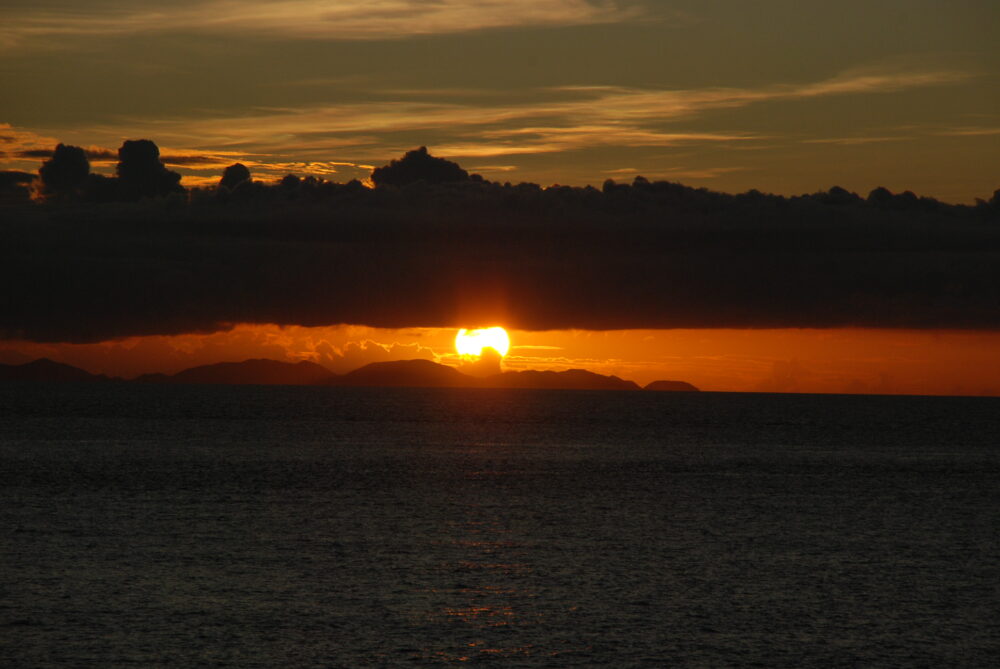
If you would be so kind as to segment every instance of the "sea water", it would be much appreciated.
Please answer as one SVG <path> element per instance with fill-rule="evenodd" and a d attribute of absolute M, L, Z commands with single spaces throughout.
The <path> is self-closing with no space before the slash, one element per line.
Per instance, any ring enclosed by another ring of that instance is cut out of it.
<path fill-rule="evenodd" d="M 0 667 L 329 667 L 465 665 L 524 667 L 719 667 L 996 666 L 1000 648 L 1000 399 L 960 398 L 496 390 L 6 385 L 0 394 Z"/>

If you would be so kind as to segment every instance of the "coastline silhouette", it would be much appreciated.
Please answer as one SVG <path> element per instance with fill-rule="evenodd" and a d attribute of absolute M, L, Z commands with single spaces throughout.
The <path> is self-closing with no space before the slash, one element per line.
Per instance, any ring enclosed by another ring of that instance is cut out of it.
<path fill-rule="evenodd" d="M 0 382 L 107 383 L 238 385 L 292 385 L 360 387 L 427 387 L 615 390 L 641 390 L 635 382 L 578 369 L 573 369 L 559 372 L 530 370 L 501 372 L 481 377 L 468 375 L 453 367 L 421 359 L 370 363 L 341 376 L 318 364 L 307 361 L 293 363 L 264 359 L 252 359 L 239 362 L 223 362 L 189 368 L 172 375 L 158 373 L 144 374 L 130 380 L 92 374 L 72 366 L 45 359 L 41 359 L 13 366 L 0 363 Z M 646 386 L 645 390 L 699 391 L 693 385 L 676 381 L 657 381 Z"/>

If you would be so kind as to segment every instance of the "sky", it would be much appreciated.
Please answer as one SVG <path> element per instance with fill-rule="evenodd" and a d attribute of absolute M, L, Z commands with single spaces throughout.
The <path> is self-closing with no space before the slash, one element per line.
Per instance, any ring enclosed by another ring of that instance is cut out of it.
<path fill-rule="evenodd" d="M 839 3 L 783 0 L 280 0 L 276 1 L 0 0 L 0 170 L 34 171 L 58 141 L 88 148 L 93 170 L 113 175 L 119 146 L 127 139 L 151 138 L 186 186 L 216 184 L 225 166 L 241 161 L 262 181 L 292 173 L 346 183 L 420 145 L 492 181 L 599 186 L 608 178 L 627 184 L 637 175 L 725 192 L 814 193 L 838 185 L 864 196 L 878 185 L 964 205 L 989 199 L 1000 184 L 1000 6 L 995 0 L 845 0 Z M 528 234 L 462 257 L 459 236 L 444 228 L 410 257 L 405 246 L 317 247 L 305 225 L 286 238 L 247 238 L 122 227 L 124 212 L 76 232 L 57 219 L 26 233 L 32 221 L 2 231 L 48 250 L 46 259 L 18 253 L 0 275 L 12 289 L 0 299 L 0 362 L 15 363 L 46 355 L 97 372 L 126 376 L 249 357 L 315 361 L 341 373 L 373 361 L 421 357 L 461 367 L 452 344 L 456 327 L 507 325 L 513 344 L 505 369 L 587 369 L 639 381 L 682 379 L 707 390 L 1000 395 L 1000 305 L 995 235 L 969 222 L 954 234 L 930 221 L 917 236 L 895 219 L 803 233 L 782 226 L 738 233 L 724 221 L 679 249 L 647 254 L 639 226 L 605 245 L 598 232 L 563 251 L 561 237 L 538 243 Z M 493 282 L 462 282 L 474 254 L 485 256 Z M 397 260 L 389 271 L 368 272 L 364 266 Z M 605 312 L 585 309 L 602 295 Z M 755 256 L 740 246 L 754 236 Z"/>
<path fill-rule="evenodd" d="M 863 329 L 723 329 L 701 329 L 582 331 L 510 331 L 512 349 L 502 362 L 505 372 L 527 369 L 583 369 L 647 384 L 655 380 L 684 380 L 707 392 L 786 392 L 981 395 L 1000 396 L 1000 335 L 994 332 Z M 391 329 L 356 326 L 310 327 L 243 324 L 213 334 L 131 337 L 87 344 L 0 342 L 0 363 L 17 364 L 41 357 L 53 358 L 96 373 L 129 378 L 152 372 L 174 373 L 193 366 L 257 358 L 296 362 L 307 360 L 342 374 L 370 363 L 406 359 L 425 359 L 460 368 L 474 363 L 455 354 L 455 328 L 417 328 Z"/>
<path fill-rule="evenodd" d="M 1000 184 L 996 159 L 1000 152 L 1000 6 L 991 0 L 898 0 L 825 2 L 714 0 L 332 0 L 227 0 L 156 2 L 144 0 L 2 0 L 0 15 L 0 169 L 38 169 L 23 152 L 51 148 L 58 141 L 113 151 L 127 138 L 152 138 L 189 185 L 216 181 L 223 166 L 240 160 L 260 178 L 314 174 L 338 181 L 367 177 L 371 169 L 421 144 L 491 180 L 598 186 L 607 178 L 629 181 L 637 174 L 730 192 L 758 190 L 789 195 L 841 187 L 864 194 L 879 185 L 960 204 L 988 198 Z M 98 171 L 112 172 L 114 158 L 93 164 Z"/>

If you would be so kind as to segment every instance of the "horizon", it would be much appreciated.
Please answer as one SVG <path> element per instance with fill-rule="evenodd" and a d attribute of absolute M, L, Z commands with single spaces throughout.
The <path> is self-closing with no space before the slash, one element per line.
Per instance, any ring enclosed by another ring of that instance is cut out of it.
<path fill-rule="evenodd" d="M 476 383 L 527 372 L 537 372 L 560 375 L 569 372 L 585 372 L 600 378 L 636 384 L 634 388 L 618 388 L 610 392 L 636 391 L 707 392 L 747 394 L 857 395 L 939 397 L 999 397 L 1000 391 L 958 389 L 951 392 L 938 392 L 913 389 L 905 391 L 868 388 L 854 380 L 849 386 L 839 389 L 794 390 L 762 387 L 740 390 L 697 387 L 682 379 L 653 378 L 645 382 L 570 366 L 561 369 L 537 368 L 512 368 L 502 365 L 486 373 L 476 367 L 477 360 L 469 360 L 456 364 L 450 361 L 441 362 L 424 358 L 418 358 L 369 362 L 345 372 L 334 372 L 328 365 L 310 360 L 287 361 L 270 358 L 251 358 L 236 360 L 224 360 L 187 367 L 173 373 L 156 371 L 141 373 L 131 377 L 113 376 L 99 370 L 85 369 L 46 357 L 10 362 L 9 351 L 0 351 L 0 367 L 30 367 L 42 363 L 52 363 L 83 371 L 111 382 L 131 382 L 161 383 L 189 372 L 221 367 L 239 367 L 251 363 L 275 363 L 279 365 L 293 367 L 305 364 L 320 367 L 331 376 L 322 382 L 300 380 L 288 381 L 267 380 L 263 377 L 250 381 L 216 381 L 184 380 L 179 383 L 194 385 L 227 385 L 326 386 L 328 381 L 347 378 L 354 372 L 409 363 L 425 363 L 454 370 L 469 381 L 472 385 L 440 386 L 436 384 L 426 386 L 420 383 L 363 383 L 363 387 L 452 387 L 456 389 L 494 389 L 575 390 L 580 388 L 556 386 L 500 386 L 480 385 Z M 29 381 L 48 383 L 53 379 L 42 378 Z M 650 388 L 661 384 L 672 386 L 668 388 Z M 152 381 L 148 377 L 164 377 Z"/>
<path fill-rule="evenodd" d="M 469 385 L 443 386 L 436 385 L 385 383 L 363 383 L 360 387 L 399 387 L 410 388 L 441 387 L 463 390 L 519 390 L 523 389 L 544 390 L 576 390 L 580 388 L 556 386 L 535 387 L 531 386 L 500 386 L 480 385 L 476 383 L 527 372 L 537 372 L 560 375 L 569 372 L 583 372 L 607 379 L 635 384 L 635 388 L 619 388 L 610 392 L 635 391 L 710 392 L 744 394 L 833 395 L 857 395 L 937 397 L 995 397 L 1000 395 L 991 391 L 938 393 L 917 391 L 903 392 L 882 392 L 862 389 L 800 391 L 756 389 L 748 390 L 705 389 L 696 387 L 681 379 L 654 379 L 646 383 L 639 383 L 632 379 L 619 377 L 614 374 L 599 374 L 588 369 L 569 367 L 565 369 L 512 369 L 499 366 L 495 372 L 484 373 L 469 362 L 457 364 L 418 358 L 370 362 L 342 373 L 335 372 L 326 365 L 309 360 L 287 361 L 270 358 L 248 358 L 240 360 L 224 360 L 187 367 L 175 373 L 145 372 L 133 377 L 111 376 L 99 371 L 83 369 L 65 362 L 44 357 L 14 362 L 3 362 L 4 352 L 0 350 L 0 367 L 31 367 L 43 363 L 67 366 L 72 369 L 87 372 L 110 382 L 133 383 L 162 383 L 169 379 L 183 377 L 185 373 L 221 367 L 239 367 L 251 363 L 271 363 L 291 367 L 306 365 L 320 367 L 331 376 L 322 382 L 300 380 L 292 381 L 255 380 L 251 381 L 215 381 L 181 380 L 181 384 L 202 385 L 326 386 L 329 381 L 350 377 L 353 372 L 398 365 L 402 363 L 427 363 L 432 366 L 452 369 L 473 383 Z M 650 388 L 661 383 L 677 387 L 663 388 Z M 54 381 L 44 378 L 27 381 L 49 383 Z M 163 377 L 163 380 L 151 380 L 145 377 Z"/>
<path fill-rule="evenodd" d="M 1000 397 L 996 354 L 1000 336 L 993 332 L 864 331 L 847 329 L 812 331 L 759 331 L 754 334 L 736 330 L 640 331 L 537 333 L 512 331 L 512 346 L 498 372 L 580 370 L 635 382 L 641 388 L 657 380 L 684 381 L 706 392 L 956 396 Z M 0 345 L 0 364 L 19 365 L 45 358 L 95 374 L 128 380 L 149 374 L 171 375 L 193 368 L 252 360 L 272 360 L 283 363 L 312 362 L 339 376 L 374 363 L 425 360 L 476 376 L 476 357 L 459 355 L 450 344 L 456 330 L 445 328 L 386 330 L 359 327 L 309 328 L 245 325 L 209 336 L 142 337 L 94 344 L 51 344 L 6 342 Z M 923 364 L 913 364 L 911 358 L 924 359 Z"/>

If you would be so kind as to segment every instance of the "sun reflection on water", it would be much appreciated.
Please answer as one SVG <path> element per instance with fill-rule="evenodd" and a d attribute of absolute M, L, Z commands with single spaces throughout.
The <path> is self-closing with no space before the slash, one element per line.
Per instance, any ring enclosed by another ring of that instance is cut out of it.
<path fill-rule="evenodd" d="M 463 517 L 444 524 L 445 535 L 435 542 L 445 560 L 437 566 L 442 581 L 452 586 L 434 589 L 426 593 L 435 604 L 422 614 L 423 623 L 443 627 L 447 635 L 442 648 L 426 649 L 422 660 L 461 663 L 482 659 L 533 655 L 538 649 L 526 640 L 536 633 L 542 620 L 535 604 L 539 596 L 532 584 L 534 569 L 527 559 L 529 547 L 516 538 L 502 505 L 475 503 L 464 505 Z M 475 474 L 484 471 L 480 462 L 478 467 L 470 467 L 463 478 L 476 481 Z"/>

